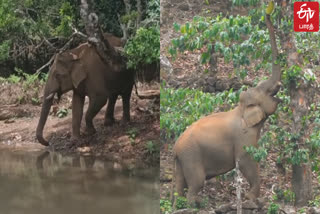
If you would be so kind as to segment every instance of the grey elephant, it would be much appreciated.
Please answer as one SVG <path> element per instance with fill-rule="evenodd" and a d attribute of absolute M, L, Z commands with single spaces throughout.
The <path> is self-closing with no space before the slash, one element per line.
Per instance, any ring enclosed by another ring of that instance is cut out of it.
<path fill-rule="evenodd" d="M 36 136 L 39 142 L 43 145 L 47 146 L 50 144 L 43 138 L 43 131 L 53 100 L 55 93 L 59 97 L 64 93 L 73 90 L 72 107 L 72 139 L 76 140 L 80 138 L 80 128 L 83 112 L 85 96 L 89 96 L 89 106 L 85 116 L 87 134 L 93 134 L 95 131 L 92 120 L 104 105 L 108 102 L 104 125 L 111 125 L 114 121 L 114 107 L 118 96 L 121 95 L 123 103 L 123 120 L 130 121 L 130 99 L 132 90 L 134 83 L 134 71 L 125 69 L 125 62 L 124 67 L 121 71 L 114 72 L 113 66 L 118 66 L 120 64 L 108 65 L 102 61 L 95 48 L 87 42 L 74 49 L 57 54 L 49 72 L 49 76 L 44 91 L 44 100 L 42 106 L 40 117 L 36 132 Z M 111 45 L 114 46 L 121 43 L 121 39 L 108 34 L 105 35 Z"/>
<path fill-rule="evenodd" d="M 234 109 L 228 112 L 213 113 L 195 122 L 179 137 L 174 146 L 175 175 L 176 185 L 176 191 L 181 197 L 184 193 L 184 189 L 188 188 L 187 196 L 189 203 L 197 202 L 196 196 L 203 186 L 205 180 L 225 173 L 235 168 L 236 161 L 239 160 L 239 167 L 244 176 L 248 181 L 250 185 L 250 191 L 246 194 L 246 198 L 253 199 L 259 196 L 260 187 L 259 170 L 258 165 L 244 149 L 244 146 L 256 146 L 260 135 L 260 131 L 264 123 L 268 116 L 274 113 L 280 100 L 274 97 L 279 89 L 280 82 L 275 82 L 271 84 L 272 79 L 260 83 L 257 87 L 241 92 L 239 105 Z"/>

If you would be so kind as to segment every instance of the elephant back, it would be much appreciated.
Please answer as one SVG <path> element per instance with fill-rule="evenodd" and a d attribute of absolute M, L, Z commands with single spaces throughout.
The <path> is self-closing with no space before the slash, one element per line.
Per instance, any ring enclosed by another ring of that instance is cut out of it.
<path fill-rule="evenodd" d="M 122 47 L 124 46 L 124 42 L 121 39 L 121 38 L 115 36 L 109 33 L 104 33 L 103 36 L 104 34 L 104 39 L 106 39 L 112 47 Z"/>

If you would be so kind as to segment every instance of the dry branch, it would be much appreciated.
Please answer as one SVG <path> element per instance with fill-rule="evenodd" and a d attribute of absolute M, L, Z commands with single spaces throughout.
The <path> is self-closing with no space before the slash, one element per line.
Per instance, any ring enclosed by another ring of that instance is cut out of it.
<path fill-rule="evenodd" d="M 60 53 L 66 50 L 70 47 L 71 44 L 74 39 L 75 36 L 79 34 L 80 33 L 77 32 L 73 33 L 70 37 L 70 38 L 66 44 L 61 48 L 56 51 L 56 52 Z M 39 74 L 42 70 L 48 66 L 50 66 L 54 59 L 56 54 L 54 54 L 47 63 L 43 65 L 43 66 L 36 70 L 35 75 L 39 75 Z"/>
<path fill-rule="evenodd" d="M 139 94 L 136 88 L 136 93 L 139 98 L 142 99 L 149 99 L 160 98 L 160 90 L 152 90 L 144 91 L 143 93 L 139 92 Z"/>

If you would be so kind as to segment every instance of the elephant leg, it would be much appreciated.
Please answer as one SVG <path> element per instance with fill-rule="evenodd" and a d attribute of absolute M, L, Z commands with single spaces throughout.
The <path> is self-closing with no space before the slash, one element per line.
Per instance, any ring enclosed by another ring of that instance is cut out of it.
<path fill-rule="evenodd" d="M 108 100 L 107 111 L 106 109 L 105 118 L 104 125 L 107 126 L 111 126 L 114 122 L 115 121 L 114 116 L 114 110 L 115 104 L 117 100 L 118 95 L 111 95 Z"/>
<path fill-rule="evenodd" d="M 86 124 L 86 134 L 91 135 L 95 133 L 96 131 L 93 125 L 93 119 L 100 110 L 105 104 L 107 100 L 107 97 L 103 96 L 97 96 L 99 97 L 94 96 L 96 97 L 89 97 L 89 106 L 85 116 Z"/>
<path fill-rule="evenodd" d="M 131 90 L 130 93 L 122 95 L 123 109 L 123 121 L 127 122 L 130 121 L 130 106 Z"/>
<path fill-rule="evenodd" d="M 175 167 L 176 187 L 176 192 L 177 192 L 179 196 L 183 196 L 184 194 L 185 188 L 187 188 L 187 184 L 185 180 L 182 168 L 180 163 L 178 159 L 177 158 L 175 165 L 176 169 Z"/>
<path fill-rule="evenodd" d="M 73 92 L 72 107 L 72 138 L 75 139 L 79 139 L 80 137 L 80 129 L 83 112 L 83 108 L 84 104 L 85 96 L 83 96 L 77 93 L 78 92 Z"/>
<path fill-rule="evenodd" d="M 245 178 L 246 178 L 250 185 L 250 189 L 248 193 L 247 193 L 245 197 L 250 200 L 254 200 L 259 197 L 260 191 L 260 183 L 259 170 L 259 166 L 257 162 L 252 159 L 249 155 L 246 155 L 240 160 L 239 165 L 240 170 Z"/>
<path fill-rule="evenodd" d="M 198 204 L 199 200 L 198 201 L 197 195 L 202 188 L 203 188 L 205 180 L 205 172 L 203 168 L 200 163 L 199 163 L 196 162 L 191 165 L 187 167 L 184 167 L 183 165 L 183 170 L 185 177 L 186 182 L 188 187 L 187 198 L 189 203 L 193 206 L 197 204 Z"/>

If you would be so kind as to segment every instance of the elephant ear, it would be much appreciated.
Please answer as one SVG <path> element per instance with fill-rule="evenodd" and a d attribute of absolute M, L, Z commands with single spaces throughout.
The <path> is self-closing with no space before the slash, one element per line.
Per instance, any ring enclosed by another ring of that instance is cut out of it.
<path fill-rule="evenodd" d="M 254 106 L 253 105 L 246 107 L 243 114 L 243 118 L 247 126 L 248 127 L 252 127 L 259 123 L 260 122 L 265 118 L 265 114 L 262 109 L 258 106 Z"/>
<path fill-rule="evenodd" d="M 73 85 L 76 88 L 78 88 L 79 84 L 87 77 L 87 72 L 86 74 L 84 66 L 81 62 L 81 58 L 79 58 L 79 56 L 73 53 L 70 53 L 74 62 L 74 65 L 72 69 L 71 77 Z"/>

